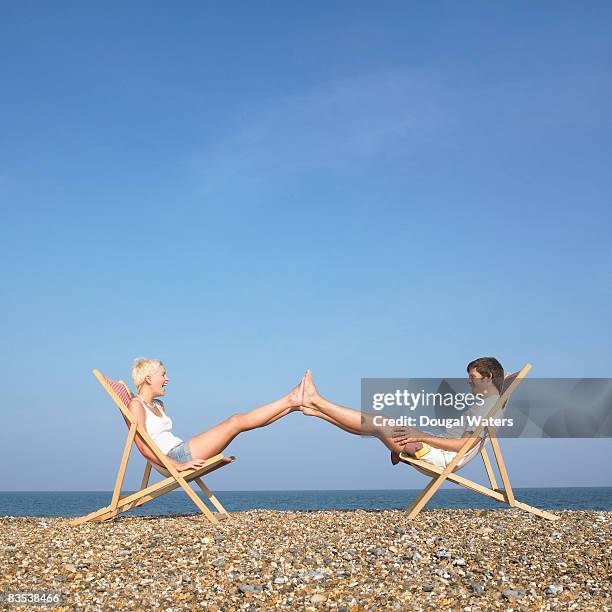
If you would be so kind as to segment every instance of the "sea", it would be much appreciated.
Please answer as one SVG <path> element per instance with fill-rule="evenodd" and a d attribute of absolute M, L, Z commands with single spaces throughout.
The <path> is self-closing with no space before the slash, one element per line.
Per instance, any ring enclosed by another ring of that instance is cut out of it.
<path fill-rule="evenodd" d="M 258 509 L 282 511 L 353 510 L 405 510 L 421 491 L 416 489 L 395 489 L 391 490 L 312 490 L 290 491 L 216 491 L 216 495 L 230 513 Z M 33 492 L 0 492 L 0 516 L 63 517 L 74 517 L 86 514 L 109 504 L 112 496 L 111 491 Z M 568 487 L 562 488 L 514 488 L 515 496 L 518 500 L 539 508 L 553 510 L 575 510 L 612 511 L 612 487 Z M 186 515 L 199 513 L 192 501 L 181 491 L 175 491 L 149 502 L 144 506 L 130 510 L 123 516 Z M 453 489 L 440 489 L 428 504 L 426 508 L 501 509 L 508 507 L 470 491 Z"/>

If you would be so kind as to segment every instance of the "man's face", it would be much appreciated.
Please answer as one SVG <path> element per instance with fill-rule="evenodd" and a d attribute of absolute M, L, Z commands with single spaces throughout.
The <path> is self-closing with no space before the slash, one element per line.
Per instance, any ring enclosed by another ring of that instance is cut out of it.
<path fill-rule="evenodd" d="M 468 380 L 471 390 L 474 395 L 480 394 L 485 396 L 491 394 L 495 389 L 491 377 L 485 378 L 474 368 L 473 368 L 468 371 Z"/>

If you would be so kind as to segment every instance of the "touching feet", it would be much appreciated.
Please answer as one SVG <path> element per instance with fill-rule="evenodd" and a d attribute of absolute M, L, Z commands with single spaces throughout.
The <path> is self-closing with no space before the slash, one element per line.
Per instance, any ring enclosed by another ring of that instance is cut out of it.
<path fill-rule="evenodd" d="M 300 410 L 303 404 L 304 400 L 304 393 L 305 383 L 307 372 L 302 378 L 299 384 L 289 393 L 288 398 L 289 406 L 291 411 Z"/>
<path fill-rule="evenodd" d="M 313 415 L 318 412 L 317 405 L 321 398 L 317 390 L 313 380 L 311 370 L 307 369 L 304 379 L 304 391 L 302 405 L 303 406 L 302 410 L 304 414 Z"/>

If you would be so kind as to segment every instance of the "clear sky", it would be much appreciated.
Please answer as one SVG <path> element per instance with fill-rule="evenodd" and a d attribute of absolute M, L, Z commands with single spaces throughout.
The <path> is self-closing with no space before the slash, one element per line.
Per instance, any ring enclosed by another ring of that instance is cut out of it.
<path fill-rule="evenodd" d="M 90 373 L 95 366 L 111 377 L 128 379 L 131 360 L 141 355 L 163 358 L 170 377 L 166 403 L 178 436 L 186 438 L 238 410 L 249 409 L 285 393 L 310 366 L 322 392 L 335 401 L 358 407 L 361 377 L 463 376 L 467 362 L 478 355 L 496 355 L 509 370 L 531 360 L 534 376 L 611 376 L 612 263 L 610 205 L 612 200 L 611 37 L 612 6 L 609 2 L 417 3 L 393 2 L 103 2 L 19 2 L 0 5 L 0 185 L 2 270 L 0 331 L 4 400 L 0 438 L 1 490 L 111 489 L 126 431 L 118 413 Z M 296 414 L 264 430 L 247 433 L 230 446 L 240 461 L 210 479 L 216 488 L 233 489 L 370 488 L 420 487 L 424 479 L 406 467 L 392 468 L 383 446 Z M 516 486 L 610 485 L 609 475 L 590 467 L 609 462 L 610 440 L 502 441 Z M 143 462 L 139 457 L 129 471 L 129 486 L 138 484 Z"/>

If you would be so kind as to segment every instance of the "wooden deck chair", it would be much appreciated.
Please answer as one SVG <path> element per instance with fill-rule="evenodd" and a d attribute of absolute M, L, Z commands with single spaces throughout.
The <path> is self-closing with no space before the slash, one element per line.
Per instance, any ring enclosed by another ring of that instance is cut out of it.
<path fill-rule="evenodd" d="M 481 424 L 470 438 L 466 438 L 466 443 L 444 469 L 413 457 L 404 453 L 400 453 L 400 460 L 416 468 L 423 473 L 431 477 L 431 481 L 423 490 L 408 509 L 408 519 L 414 519 L 446 480 L 509 505 L 526 511 L 550 520 L 558 520 L 558 516 L 540 509 L 530 506 L 515 499 L 497 437 L 493 428 Z M 459 469 L 458 465 L 462 458 L 469 454 L 467 461 L 459 467 L 463 467 L 480 453 L 490 482 L 490 488 L 482 485 L 460 476 L 454 473 Z M 532 367 L 528 362 L 515 376 L 507 380 L 501 396 L 486 416 L 487 419 L 494 417 L 506 406 L 511 395 Z M 498 487 L 493 468 L 485 447 L 488 440 L 490 442 L 504 488 Z M 482 433 L 483 439 L 472 448 L 469 448 L 474 437 L 480 437 Z"/>
<path fill-rule="evenodd" d="M 194 480 L 210 502 L 224 518 L 229 515 L 216 497 L 204 483 L 201 477 L 229 464 L 223 455 L 219 454 L 209 459 L 200 467 L 179 472 L 174 468 L 149 435 L 145 428 L 141 427 L 128 408 L 129 403 L 133 396 L 126 384 L 121 381 L 117 382 L 105 377 L 97 370 L 93 370 L 93 374 L 111 397 L 121 412 L 129 431 L 125 444 L 110 504 L 85 516 L 70 521 L 71 526 L 90 521 L 104 521 L 181 487 L 203 514 L 213 523 L 218 523 L 219 519 L 203 502 L 188 483 Z M 149 478 L 153 465 L 148 459 L 139 491 L 122 497 L 121 490 L 132 446 L 135 442 L 138 435 L 159 460 L 155 465 L 158 470 L 168 477 L 148 487 Z"/>

